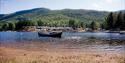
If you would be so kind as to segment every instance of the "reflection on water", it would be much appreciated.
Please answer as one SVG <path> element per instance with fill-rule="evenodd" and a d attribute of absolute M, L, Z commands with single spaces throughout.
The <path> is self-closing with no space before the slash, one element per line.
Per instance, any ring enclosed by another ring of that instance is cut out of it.
<path fill-rule="evenodd" d="M 100 32 L 96 33 L 87 32 L 79 33 L 73 33 L 65 32 L 62 34 L 62 38 L 60 39 L 78 39 L 76 40 L 85 39 L 99 39 L 112 40 L 116 39 L 121 40 L 125 40 L 125 35 L 124 34 L 114 33 L 104 33 Z M 35 41 L 39 40 L 38 41 L 51 39 L 51 40 L 56 38 L 42 37 L 38 37 L 38 36 L 37 32 L 0 32 L 0 41 Z"/>
<path fill-rule="evenodd" d="M 68 38 L 76 37 L 84 39 L 82 38 L 86 38 L 90 39 L 88 38 L 92 39 L 90 38 L 95 39 L 99 39 L 112 40 L 114 39 L 125 40 L 125 35 L 123 34 L 115 33 L 111 33 L 97 32 L 98 33 L 94 32 L 95 33 L 89 32 L 86 32 L 82 33 L 64 33 L 65 38 L 70 37 Z"/>

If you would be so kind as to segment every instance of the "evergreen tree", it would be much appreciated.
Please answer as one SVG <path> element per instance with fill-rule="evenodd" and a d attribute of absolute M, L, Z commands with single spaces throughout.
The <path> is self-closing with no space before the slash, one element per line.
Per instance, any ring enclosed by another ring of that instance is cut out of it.
<path fill-rule="evenodd" d="M 15 23 L 8 23 L 8 30 L 15 30 Z"/>
<path fill-rule="evenodd" d="M 0 32 L 2 29 L 2 23 L 0 23 Z"/>
<path fill-rule="evenodd" d="M 43 26 L 45 24 L 40 20 L 37 21 L 38 26 Z"/>
<path fill-rule="evenodd" d="M 5 31 L 7 31 L 9 26 L 8 23 L 4 23 L 6 24 L 3 24 L 2 29 Z"/>
<path fill-rule="evenodd" d="M 118 17 L 118 13 L 116 12 L 114 12 L 112 16 L 113 16 L 113 22 L 112 20 L 113 29 L 116 29 L 118 27 L 116 25 L 118 20 L 117 17 Z"/>
<path fill-rule="evenodd" d="M 86 26 L 84 22 L 80 22 L 80 28 L 81 26 L 84 30 Z"/>
<path fill-rule="evenodd" d="M 125 19 L 124 15 L 125 13 L 120 12 L 118 13 L 113 13 L 111 12 L 108 16 L 106 20 L 106 25 L 107 29 L 117 30 L 115 29 L 120 30 L 125 30 Z"/>
<path fill-rule="evenodd" d="M 74 28 L 75 26 L 75 20 L 71 19 L 69 21 L 69 26 Z"/>
<path fill-rule="evenodd" d="M 125 13 L 122 13 L 121 11 L 120 20 L 121 20 L 120 23 L 121 23 L 120 28 L 121 30 L 125 30 L 125 22 L 124 18 L 125 20 L 124 15 Z"/>
<path fill-rule="evenodd" d="M 115 28 L 116 28 L 120 29 L 122 24 L 122 12 L 121 12 L 119 13 L 118 14 L 116 24 L 115 23 Z"/>
<path fill-rule="evenodd" d="M 106 25 L 107 29 L 112 29 L 113 27 L 113 23 L 112 25 L 113 21 L 113 13 L 111 12 L 106 19 Z"/>
<path fill-rule="evenodd" d="M 105 27 L 104 23 L 102 24 L 100 24 L 101 29 L 104 29 Z"/>
<path fill-rule="evenodd" d="M 124 17 L 123 22 L 123 27 L 122 25 L 124 31 L 125 29 L 125 14 L 124 12 L 123 19 Z"/>

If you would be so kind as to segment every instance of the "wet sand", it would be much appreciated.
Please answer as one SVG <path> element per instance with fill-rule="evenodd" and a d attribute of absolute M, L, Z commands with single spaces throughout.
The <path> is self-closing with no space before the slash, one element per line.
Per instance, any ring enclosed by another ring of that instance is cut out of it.
<path fill-rule="evenodd" d="M 125 41 L 120 41 L 114 40 L 116 41 L 100 40 L 59 40 L 61 41 L 54 40 L 53 42 L 53 40 L 48 42 L 40 41 L 36 41 L 18 42 L 12 42 L 8 43 L 2 42 L 0 44 L 0 63 L 125 63 Z"/>

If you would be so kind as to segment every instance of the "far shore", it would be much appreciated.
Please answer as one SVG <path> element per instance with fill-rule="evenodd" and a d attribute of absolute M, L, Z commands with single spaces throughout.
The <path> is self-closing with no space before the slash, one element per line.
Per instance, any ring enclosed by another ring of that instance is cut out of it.
<path fill-rule="evenodd" d="M 93 31 L 64 31 L 65 32 L 101 32 L 114 33 L 121 33 L 119 32 L 125 33 L 125 30 L 117 31 L 112 31 L 108 30 L 102 31 L 95 30 Z M 23 31 L 25 30 L 21 31 L 14 31 L 8 30 L 10 31 L 0 31 L 1 32 L 42 32 L 40 31 Z M 49 32 L 49 31 L 48 30 L 48 32 Z M 63 32 L 63 31 L 62 31 L 62 32 Z"/>

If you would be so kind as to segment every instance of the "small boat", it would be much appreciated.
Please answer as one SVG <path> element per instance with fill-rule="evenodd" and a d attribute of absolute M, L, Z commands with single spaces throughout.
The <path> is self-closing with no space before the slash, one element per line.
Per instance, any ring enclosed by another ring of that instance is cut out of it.
<path fill-rule="evenodd" d="M 120 31 L 119 34 L 125 34 L 125 31 Z"/>
<path fill-rule="evenodd" d="M 55 32 L 47 33 L 38 32 L 38 36 L 41 37 L 52 37 L 57 38 L 61 38 L 62 32 L 57 32 L 59 33 Z"/>

